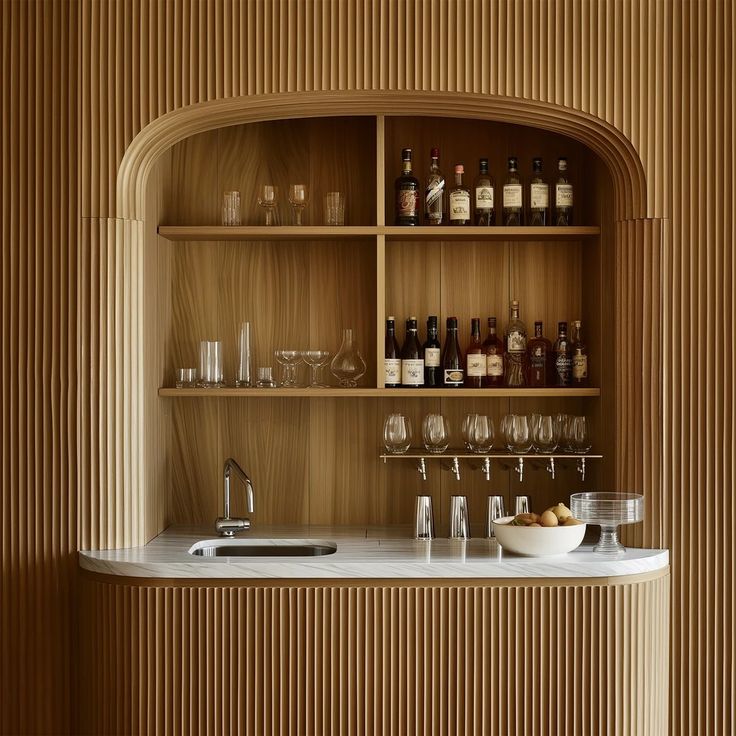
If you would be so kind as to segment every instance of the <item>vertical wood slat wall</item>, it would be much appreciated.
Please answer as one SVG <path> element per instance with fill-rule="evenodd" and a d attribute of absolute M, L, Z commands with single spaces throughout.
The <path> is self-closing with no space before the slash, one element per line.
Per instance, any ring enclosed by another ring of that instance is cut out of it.
<path fill-rule="evenodd" d="M 606 120 L 630 139 L 642 160 L 648 185 L 647 217 L 664 220 L 632 235 L 626 252 L 639 261 L 629 272 L 617 263 L 622 318 L 634 312 L 638 296 L 661 284 L 658 322 L 637 326 L 637 356 L 630 353 L 629 331 L 617 325 L 615 347 L 623 374 L 618 405 L 634 413 L 631 426 L 620 413 L 616 431 L 630 442 L 631 456 L 619 457 L 619 481 L 641 479 L 651 504 L 641 539 L 670 548 L 673 556 L 672 725 L 682 733 L 714 733 L 728 729 L 734 695 L 733 526 L 723 521 L 733 516 L 734 398 L 733 351 L 734 209 L 734 8 L 718 0 L 664 2 L 444 0 L 382 2 L 367 0 L 242 3 L 189 0 L 160 4 L 139 0 L 8 3 L 2 5 L 2 47 L 3 83 L 2 186 L 3 429 L 1 667 L 0 698 L 41 688 L 48 694 L 40 708 L 34 700 L 1 710 L 0 724 L 7 731 L 59 730 L 69 726 L 68 681 L 71 553 L 77 532 L 77 471 L 79 475 L 79 541 L 84 545 L 119 545 L 138 534 L 130 517 L 114 518 L 134 483 L 113 460 L 114 437 L 133 414 L 124 382 L 112 383 L 106 370 L 124 360 L 112 336 L 130 303 L 121 283 L 90 267 L 100 259 L 93 233 L 114 233 L 116 174 L 120 159 L 138 131 L 164 114 L 194 103 L 237 96 L 309 90 L 423 90 L 517 97 L 565 106 Z M 83 226 L 78 244 L 75 223 L 77 158 L 81 217 L 101 219 Z M 123 244 L 115 237 L 106 256 L 117 262 Z M 661 355 L 661 366 L 646 361 L 646 354 Z M 48 626 L 46 606 L 58 612 Z M 641 391 L 640 415 L 633 399 Z M 29 472 L 39 460 L 41 476 Z"/>
<path fill-rule="evenodd" d="M 324 734 L 328 735 L 407 734 L 507 736 L 585 735 L 604 732 L 613 736 L 657 736 L 667 731 L 667 689 L 668 629 L 669 575 L 648 580 L 609 585 L 436 585 L 413 587 L 407 584 L 333 587 L 319 583 L 266 587 L 153 587 L 82 580 L 80 621 L 85 632 L 80 651 L 82 667 L 80 688 L 86 695 L 80 723 L 80 733 L 196 734 Z"/>

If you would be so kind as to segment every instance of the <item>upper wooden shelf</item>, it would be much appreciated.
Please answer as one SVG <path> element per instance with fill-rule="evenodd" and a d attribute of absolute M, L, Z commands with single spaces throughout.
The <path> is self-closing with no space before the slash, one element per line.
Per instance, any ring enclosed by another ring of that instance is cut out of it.
<path fill-rule="evenodd" d="M 340 398 L 363 397 L 392 398 L 396 397 L 433 398 L 447 397 L 460 398 L 481 397 L 494 398 L 573 397 L 600 397 L 600 388 L 515 388 L 473 389 L 413 389 L 363 388 L 345 389 L 337 387 L 321 388 L 277 388 L 269 389 L 224 387 L 226 388 L 160 388 L 158 392 L 161 397 L 275 397 L 287 398 L 302 397 Z"/>
<path fill-rule="evenodd" d="M 540 240 L 558 241 L 594 237 L 600 234 L 599 226 L 541 227 L 506 227 L 502 226 L 480 227 L 473 226 L 459 227 L 444 226 L 434 227 L 426 226 L 410 227 L 388 226 L 350 226 L 338 227 L 316 226 L 206 226 L 162 226 L 158 228 L 159 235 L 173 241 L 243 241 L 294 240 L 323 240 L 370 239 L 382 234 L 389 241 L 421 241 L 458 240 L 481 241 Z"/>

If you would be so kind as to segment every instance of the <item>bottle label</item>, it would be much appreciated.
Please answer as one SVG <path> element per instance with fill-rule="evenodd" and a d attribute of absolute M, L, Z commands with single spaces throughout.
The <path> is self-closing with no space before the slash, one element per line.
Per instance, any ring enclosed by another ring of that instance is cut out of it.
<path fill-rule="evenodd" d="M 531 351 L 530 358 L 530 383 L 533 385 L 539 385 L 543 386 L 545 384 L 546 370 L 546 352 L 543 348 L 538 346 Z"/>
<path fill-rule="evenodd" d="M 384 361 L 384 370 L 385 378 L 384 380 L 385 384 L 401 384 L 401 359 L 396 359 L 386 358 Z"/>
<path fill-rule="evenodd" d="M 549 202 L 549 192 L 547 184 L 531 183 L 531 208 L 536 209 L 543 209 L 548 208 Z"/>
<path fill-rule="evenodd" d="M 517 331 L 512 331 L 507 336 L 507 352 L 526 352 L 526 337 L 521 333 Z"/>
<path fill-rule="evenodd" d="M 481 354 L 469 354 L 467 357 L 467 376 L 472 377 L 486 377 L 486 357 Z"/>
<path fill-rule="evenodd" d="M 426 189 L 425 196 L 426 211 L 432 216 L 432 209 L 441 214 L 442 208 L 442 195 L 444 191 L 445 183 L 444 178 L 438 177 L 430 180 Z"/>
<path fill-rule="evenodd" d="M 558 384 L 564 386 L 568 385 L 570 381 L 571 365 L 571 360 L 569 355 L 561 354 L 557 354 L 555 366 L 558 378 Z"/>
<path fill-rule="evenodd" d="M 492 210 L 494 207 L 494 191 L 493 187 L 477 187 L 475 190 L 475 206 L 476 210 Z"/>
<path fill-rule="evenodd" d="M 412 386 L 424 384 L 424 361 L 421 359 L 403 359 L 401 362 L 401 381 L 402 385 Z"/>
<path fill-rule="evenodd" d="M 573 207 L 573 187 L 569 184 L 556 184 L 556 207 Z"/>
<path fill-rule="evenodd" d="M 512 185 L 504 185 L 503 190 L 503 206 L 506 208 L 521 208 L 522 204 L 522 185 L 514 184 Z"/>
<path fill-rule="evenodd" d="M 434 347 L 425 348 L 425 356 L 424 361 L 425 367 L 440 367 L 440 360 L 441 352 L 440 348 Z"/>
<path fill-rule="evenodd" d="M 493 377 L 499 377 L 503 376 L 503 357 L 499 354 L 489 354 L 487 357 L 487 375 Z"/>
<path fill-rule="evenodd" d="M 464 221 L 470 219 L 470 200 L 468 191 L 452 191 L 449 196 L 449 212 L 451 221 Z"/>
<path fill-rule="evenodd" d="M 587 378 L 587 355 L 576 355 L 573 357 L 572 364 L 572 372 L 573 378 L 580 380 L 581 379 Z"/>
<path fill-rule="evenodd" d="M 464 371 L 461 369 L 444 369 L 444 385 L 462 385 L 464 380 Z"/>
<path fill-rule="evenodd" d="M 400 217 L 414 217 L 417 215 L 418 205 L 418 193 L 416 190 L 404 189 L 400 189 L 397 194 L 397 212 Z"/>

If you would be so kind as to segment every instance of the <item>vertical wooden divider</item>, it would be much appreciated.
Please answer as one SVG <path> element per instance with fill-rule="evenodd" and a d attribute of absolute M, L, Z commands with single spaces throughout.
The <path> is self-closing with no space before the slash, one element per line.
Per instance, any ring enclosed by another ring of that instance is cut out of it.
<path fill-rule="evenodd" d="M 385 235 L 376 235 L 376 242 L 376 383 L 376 388 L 383 388 L 385 381 L 383 366 L 384 349 L 383 338 L 383 329 L 385 318 Z M 385 197 L 384 193 L 385 159 L 384 147 L 385 143 L 384 115 L 376 115 L 376 223 L 379 227 L 385 225 Z"/>

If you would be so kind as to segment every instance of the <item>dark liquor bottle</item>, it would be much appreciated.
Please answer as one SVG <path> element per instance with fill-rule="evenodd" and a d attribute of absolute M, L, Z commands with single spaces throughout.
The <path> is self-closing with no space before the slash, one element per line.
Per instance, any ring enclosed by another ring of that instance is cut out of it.
<path fill-rule="evenodd" d="M 466 371 L 464 385 L 468 388 L 482 388 L 486 374 L 486 358 L 481 340 L 480 327 L 480 318 L 471 318 L 471 339 L 466 352 Z"/>
<path fill-rule="evenodd" d="M 449 217 L 450 225 L 471 225 L 470 194 L 468 187 L 463 184 L 462 179 L 464 172 L 464 168 L 462 164 L 455 165 L 455 183 L 454 187 L 450 189 L 448 197 L 449 201 Z"/>
<path fill-rule="evenodd" d="M 463 356 L 459 345 L 458 338 L 457 318 L 449 317 L 446 323 L 446 334 L 445 343 L 442 356 L 443 384 L 444 388 L 459 388 L 463 386 L 464 376 Z"/>
<path fill-rule="evenodd" d="M 423 352 L 417 334 L 417 321 L 415 317 L 410 317 L 406 322 L 406 334 L 404 343 L 401 352 L 401 385 L 405 388 L 418 388 L 423 386 L 424 382 L 424 365 Z"/>
<path fill-rule="evenodd" d="M 488 317 L 488 323 L 489 333 L 483 344 L 486 357 L 486 376 L 484 385 L 488 387 L 502 387 L 504 384 L 504 352 L 503 343 L 497 335 L 497 324 L 496 317 Z"/>
<path fill-rule="evenodd" d="M 424 381 L 425 387 L 441 387 L 443 383 L 443 377 L 441 365 L 441 357 L 440 342 L 438 336 L 438 320 L 437 316 L 429 316 L 427 320 L 427 339 L 423 346 L 424 356 Z"/>
<path fill-rule="evenodd" d="M 429 225 L 443 225 L 445 206 L 445 179 L 439 167 L 439 148 L 431 148 L 431 160 L 429 172 L 426 180 L 425 197 L 425 223 Z"/>
<path fill-rule="evenodd" d="M 571 385 L 571 372 L 572 362 L 570 348 L 570 344 L 567 335 L 567 322 L 559 322 L 558 327 L 558 337 L 554 346 L 555 365 L 554 380 L 554 385 L 558 387 L 567 387 Z"/>
<path fill-rule="evenodd" d="M 571 336 L 572 376 L 572 385 L 578 387 L 584 387 L 588 385 L 588 360 L 587 349 L 583 340 L 581 322 L 580 320 L 575 320 L 573 324 Z"/>
<path fill-rule="evenodd" d="M 552 354 L 553 356 L 551 342 L 543 336 L 543 323 L 540 321 L 535 321 L 535 334 L 533 339 L 529 340 L 528 344 L 529 386 L 534 387 L 545 387 L 549 385 L 551 376 Z"/>
<path fill-rule="evenodd" d="M 406 147 L 402 152 L 403 170 L 401 175 L 395 180 L 396 206 L 396 212 L 395 225 L 419 225 L 419 182 L 412 174 L 412 149 Z"/>
<path fill-rule="evenodd" d="M 518 162 L 516 157 L 510 157 L 508 160 L 508 172 L 506 180 L 503 187 L 503 223 L 506 226 L 520 226 L 523 222 L 522 188 L 521 181 L 518 174 Z"/>
<path fill-rule="evenodd" d="M 558 158 L 558 178 L 555 185 L 555 225 L 562 226 L 568 226 L 572 225 L 573 204 L 573 188 L 567 173 L 567 158 Z"/>
<path fill-rule="evenodd" d="M 505 382 L 508 387 L 522 387 L 526 385 L 527 339 L 527 327 L 519 317 L 519 304 L 518 300 L 512 300 L 510 307 L 510 318 L 504 332 L 505 354 Z"/>
<path fill-rule="evenodd" d="M 479 164 L 479 173 L 474 185 L 475 225 L 480 226 L 489 226 L 494 224 L 495 220 L 495 183 L 493 179 L 489 174 L 488 165 L 488 159 L 481 158 Z"/>
<path fill-rule="evenodd" d="M 532 163 L 533 165 L 533 171 L 529 191 L 529 220 L 528 224 L 531 226 L 543 226 L 548 224 L 549 220 L 549 187 L 543 176 L 542 169 L 542 158 L 534 158 Z"/>
<path fill-rule="evenodd" d="M 395 320 L 393 316 L 389 316 L 386 321 L 385 351 L 384 364 L 384 386 L 388 388 L 398 388 L 401 384 L 401 364 L 399 347 L 395 335 Z"/>

